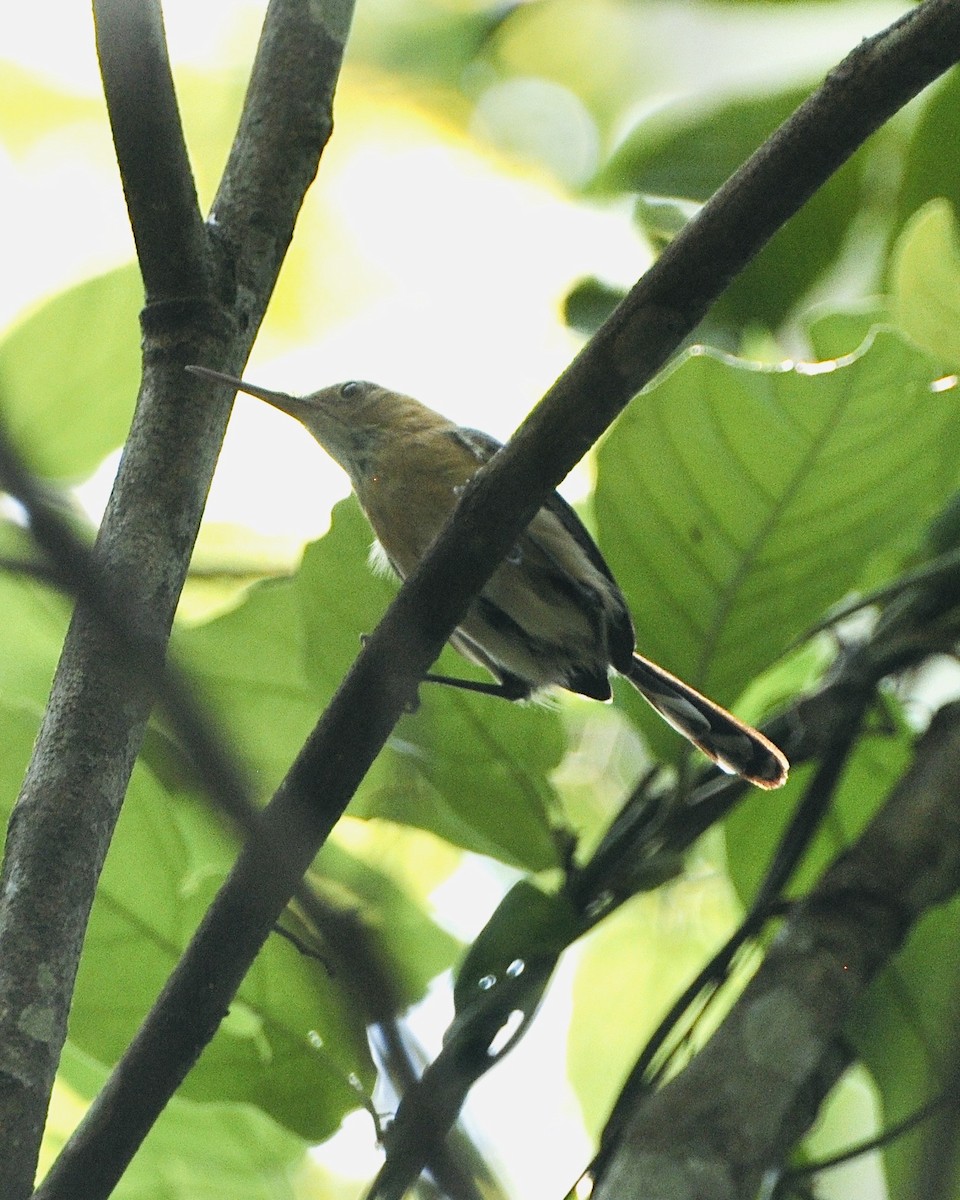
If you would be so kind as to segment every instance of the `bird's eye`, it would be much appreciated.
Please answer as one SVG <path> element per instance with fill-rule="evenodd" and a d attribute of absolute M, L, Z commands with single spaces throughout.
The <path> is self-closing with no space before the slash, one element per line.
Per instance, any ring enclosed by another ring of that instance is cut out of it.
<path fill-rule="evenodd" d="M 341 385 L 340 390 L 341 397 L 345 399 L 352 399 L 358 397 L 361 391 L 361 384 L 356 381 L 349 381 Z"/>

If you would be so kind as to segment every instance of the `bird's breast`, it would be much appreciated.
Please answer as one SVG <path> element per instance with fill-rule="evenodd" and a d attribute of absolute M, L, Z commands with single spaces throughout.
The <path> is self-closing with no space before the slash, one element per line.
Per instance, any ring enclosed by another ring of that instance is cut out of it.
<path fill-rule="evenodd" d="M 478 464 L 469 462 L 459 469 L 445 470 L 435 457 L 416 447 L 407 447 L 407 452 L 398 463 L 384 458 L 374 466 L 361 487 L 355 487 L 361 504 L 373 529 L 387 556 L 404 578 L 412 572 L 440 531 L 458 501 L 459 489 Z"/>

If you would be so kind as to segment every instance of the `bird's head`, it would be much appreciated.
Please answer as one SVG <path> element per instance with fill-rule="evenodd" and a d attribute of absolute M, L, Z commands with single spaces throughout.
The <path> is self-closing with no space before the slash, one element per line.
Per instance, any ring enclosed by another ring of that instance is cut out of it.
<path fill-rule="evenodd" d="M 449 425 L 446 419 L 410 397 L 368 381 L 349 381 L 326 387 L 301 397 L 270 390 L 204 367 L 191 366 L 186 369 L 195 374 L 214 379 L 263 400 L 299 420 L 327 452 L 350 476 L 355 486 L 362 483 L 371 470 L 382 447 L 393 438 L 440 425 Z"/>

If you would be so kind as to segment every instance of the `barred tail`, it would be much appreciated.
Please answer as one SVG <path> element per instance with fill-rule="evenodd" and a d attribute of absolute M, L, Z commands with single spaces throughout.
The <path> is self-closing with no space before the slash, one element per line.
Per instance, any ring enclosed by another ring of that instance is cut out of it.
<path fill-rule="evenodd" d="M 626 676 L 663 719 L 726 772 L 736 774 L 764 789 L 778 788 L 786 782 L 789 764 L 782 752 L 764 736 L 653 662 L 635 653 Z"/>

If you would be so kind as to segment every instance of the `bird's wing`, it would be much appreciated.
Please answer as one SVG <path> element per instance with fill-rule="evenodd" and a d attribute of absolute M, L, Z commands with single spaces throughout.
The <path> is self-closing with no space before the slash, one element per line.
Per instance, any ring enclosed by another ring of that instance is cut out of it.
<path fill-rule="evenodd" d="M 457 427 L 449 431 L 449 436 L 469 450 L 480 463 L 486 462 L 502 447 L 502 443 L 490 435 L 478 430 L 464 427 Z"/>

